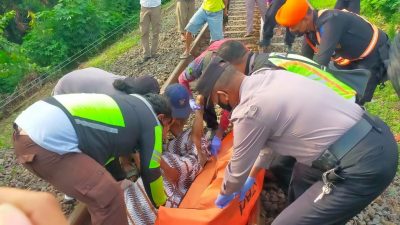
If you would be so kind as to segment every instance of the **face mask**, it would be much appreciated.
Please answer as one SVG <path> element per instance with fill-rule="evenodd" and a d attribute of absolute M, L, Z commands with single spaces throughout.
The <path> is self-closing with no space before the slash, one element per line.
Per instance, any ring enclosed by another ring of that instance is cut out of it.
<path fill-rule="evenodd" d="M 234 109 L 228 104 L 218 103 L 218 104 L 221 108 L 230 112 Z"/>
<path fill-rule="evenodd" d="M 218 98 L 218 104 L 221 108 L 230 112 L 231 112 L 233 108 L 228 104 L 230 103 L 226 104 L 222 103 L 221 102 L 219 98 L 219 95 Z"/>

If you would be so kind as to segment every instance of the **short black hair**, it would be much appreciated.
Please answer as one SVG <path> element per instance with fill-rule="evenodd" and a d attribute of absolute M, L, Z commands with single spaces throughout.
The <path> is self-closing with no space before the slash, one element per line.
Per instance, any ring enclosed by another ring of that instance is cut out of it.
<path fill-rule="evenodd" d="M 242 42 L 234 40 L 229 40 L 225 42 L 219 47 L 219 48 L 216 53 L 219 56 L 226 61 L 231 63 L 234 64 L 240 63 L 242 58 L 243 58 L 248 51 L 246 47 Z"/>
<path fill-rule="evenodd" d="M 157 115 L 162 114 L 163 114 L 167 117 L 170 118 L 172 117 L 172 113 L 170 104 L 167 98 L 163 96 L 158 94 L 149 93 L 142 96 L 151 104 L 151 105 L 154 111 Z"/>
<path fill-rule="evenodd" d="M 208 102 L 213 89 L 217 82 L 218 83 L 229 83 L 231 77 L 236 71 L 235 67 L 228 62 L 224 61 L 221 57 L 216 56 L 213 59 L 210 63 L 206 69 L 204 73 L 200 78 L 197 83 L 196 88 L 197 91 L 206 98 L 206 102 Z"/>

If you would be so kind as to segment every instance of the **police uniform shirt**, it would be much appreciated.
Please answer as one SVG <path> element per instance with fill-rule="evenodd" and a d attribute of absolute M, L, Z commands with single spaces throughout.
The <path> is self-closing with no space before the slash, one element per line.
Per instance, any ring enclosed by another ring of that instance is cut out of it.
<path fill-rule="evenodd" d="M 295 157 L 298 162 L 309 165 L 326 149 L 361 118 L 363 111 L 359 106 L 354 103 L 347 101 L 330 89 L 319 83 L 283 70 L 268 70 L 264 69 L 255 72 L 253 76 L 245 77 L 240 89 L 240 102 L 232 113 L 231 120 L 233 124 L 234 141 L 233 145 L 234 151 L 232 158 L 226 169 L 222 190 L 222 194 L 230 194 L 239 190 L 249 174 L 262 149 L 267 147 L 281 155 L 287 155 Z M 261 168 L 264 160 L 258 160 L 256 166 Z"/>

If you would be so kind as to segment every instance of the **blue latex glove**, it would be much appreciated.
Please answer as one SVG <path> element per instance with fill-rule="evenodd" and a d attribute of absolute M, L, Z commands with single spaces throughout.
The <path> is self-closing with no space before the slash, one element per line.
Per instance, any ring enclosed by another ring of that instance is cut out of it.
<path fill-rule="evenodd" d="M 196 104 L 195 100 L 191 98 L 190 100 L 189 98 L 189 104 L 192 110 L 192 111 L 199 110 L 202 108 L 197 104 Z"/>
<path fill-rule="evenodd" d="M 216 156 L 219 151 L 221 147 L 221 139 L 219 137 L 215 136 L 214 136 L 211 142 L 210 151 L 211 149 L 211 154 L 214 156 Z"/>
<path fill-rule="evenodd" d="M 233 200 L 236 195 L 236 193 L 234 193 L 230 195 L 225 195 L 219 194 L 215 202 L 215 204 L 217 207 L 222 209 L 223 208 L 226 206 Z"/>
<path fill-rule="evenodd" d="M 243 201 L 245 197 L 248 190 L 253 186 L 255 182 L 255 178 L 251 177 L 248 177 L 246 181 L 240 191 L 240 201 Z"/>

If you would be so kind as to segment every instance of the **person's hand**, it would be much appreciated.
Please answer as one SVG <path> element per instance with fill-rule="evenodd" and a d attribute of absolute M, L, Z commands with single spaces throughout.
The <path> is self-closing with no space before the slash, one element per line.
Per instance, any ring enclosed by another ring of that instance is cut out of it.
<path fill-rule="evenodd" d="M 243 201 L 245 197 L 248 190 L 253 186 L 255 182 L 255 178 L 251 177 L 248 177 L 246 181 L 240 191 L 240 196 L 239 200 L 242 201 Z"/>
<path fill-rule="evenodd" d="M 29 219 L 24 213 L 24 212 L 12 205 L 7 203 L 3 204 L 0 204 L 0 224 L 3 225 L 15 225 L 13 224 L 22 225 L 33 225 Z"/>
<path fill-rule="evenodd" d="M 218 153 L 221 147 L 221 139 L 215 135 L 212 140 L 211 142 L 210 151 L 211 149 L 211 154 L 214 156 L 216 156 Z"/>
<path fill-rule="evenodd" d="M 190 108 L 191 106 L 192 111 L 200 110 L 201 108 L 201 106 L 195 103 L 197 102 L 193 99 L 190 99 L 189 102 Z"/>
<path fill-rule="evenodd" d="M 131 180 L 125 179 L 119 182 L 119 183 L 122 190 L 124 190 L 131 187 L 133 183 Z"/>
<path fill-rule="evenodd" d="M 197 95 L 196 98 L 196 104 L 200 106 L 202 109 L 204 106 L 204 96 L 202 95 Z"/>
<path fill-rule="evenodd" d="M 36 192 L 23 190 L 12 188 L 0 188 L 0 224 L 9 225 L 19 224 L 24 225 L 55 225 L 53 224 L 62 225 L 68 225 L 67 221 L 62 212 L 59 203 L 53 195 L 43 192 Z M 26 224 L 26 218 L 30 223 Z M 16 218 L 10 216 L 15 214 Z M 17 222 L 21 220 L 21 224 Z"/>
<path fill-rule="evenodd" d="M 217 207 L 222 209 L 223 208 L 229 204 L 235 197 L 236 195 L 236 193 L 233 193 L 229 195 L 225 195 L 219 194 L 215 202 L 215 204 Z"/>

